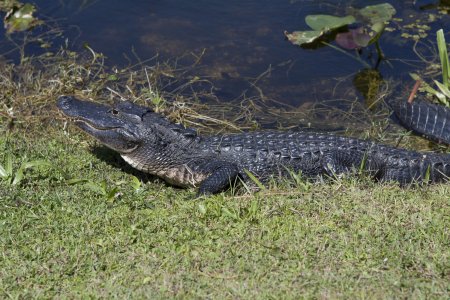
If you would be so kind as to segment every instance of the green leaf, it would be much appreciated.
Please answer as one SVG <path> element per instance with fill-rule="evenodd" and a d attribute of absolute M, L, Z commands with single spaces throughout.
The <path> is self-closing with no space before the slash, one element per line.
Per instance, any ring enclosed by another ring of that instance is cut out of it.
<path fill-rule="evenodd" d="M 8 175 L 5 169 L 1 164 L 0 166 L 0 177 L 5 178 L 9 177 L 8 176 Z"/>
<path fill-rule="evenodd" d="M 306 24 L 310 27 L 315 31 L 327 31 L 351 24 L 356 22 L 356 18 L 350 15 L 343 17 L 339 17 L 328 15 L 308 15 L 305 19 Z"/>
<path fill-rule="evenodd" d="M 387 3 L 383 3 L 377 5 L 367 6 L 359 10 L 359 13 L 362 18 L 368 23 L 373 24 L 379 23 L 383 23 L 391 20 L 394 15 L 396 14 L 396 10 L 395 9 L 391 4 Z"/>
<path fill-rule="evenodd" d="M 107 195 L 107 193 L 102 183 L 99 184 L 89 181 L 85 183 L 85 186 L 92 191 L 98 194 L 105 196 Z"/>
<path fill-rule="evenodd" d="M 33 161 L 31 162 L 23 162 L 17 171 L 15 175 L 13 180 L 12 185 L 16 185 L 20 183 L 22 180 L 24 175 L 24 171 L 27 169 L 39 166 L 49 165 L 50 164 L 44 161 Z"/>
<path fill-rule="evenodd" d="M 89 181 L 86 179 L 82 179 L 74 178 L 76 179 L 71 179 L 66 182 L 69 185 L 74 185 L 82 183 L 85 183 Z"/>
<path fill-rule="evenodd" d="M 235 220 L 238 220 L 239 219 L 238 215 L 234 212 L 231 211 L 227 208 L 226 207 L 222 207 L 222 212 L 224 215 L 229 217 Z"/>
<path fill-rule="evenodd" d="M 5 171 L 10 178 L 13 174 L 12 161 L 12 157 L 11 153 L 8 152 L 6 155 Z"/>
<path fill-rule="evenodd" d="M 418 81 L 418 80 L 421 81 L 421 85 L 426 92 L 431 94 L 435 94 L 439 92 L 433 88 L 421 78 L 418 74 L 414 73 L 410 73 L 409 75 L 410 75 L 412 79 Z"/>
<path fill-rule="evenodd" d="M 18 8 L 14 8 L 8 12 L 4 19 L 5 27 L 7 29 L 7 33 L 12 33 L 18 31 L 24 31 L 30 29 L 35 26 L 43 22 L 36 19 L 33 15 L 36 9 L 34 5 L 28 3 Z"/>
<path fill-rule="evenodd" d="M 430 181 L 431 169 L 431 165 L 428 165 L 424 178 L 424 182 L 428 183 Z"/>
<path fill-rule="evenodd" d="M 449 62 L 446 44 L 444 33 L 442 29 L 441 29 L 437 31 L 437 41 L 439 53 L 441 64 L 442 76 L 443 80 L 443 84 L 447 89 L 448 90 L 449 85 L 450 71 Z"/>
<path fill-rule="evenodd" d="M 441 92 L 436 92 L 435 95 L 441 103 L 447 106 L 449 105 L 447 99 L 444 94 L 440 93 Z"/>
<path fill-rule="evenodd" d="M 249 171 L 245 169 L 244 170 L 244 171 L 249 178 L 262 190 L 265 190 L 266 188 L 255 176 L 254 174 L 253 174 Z"/>
<path fill-rule="evenodd" d="M 437 85 L 439 89 L 442 93 L 443 94 L 448 98 L 450 99 L 450 89 L 443 84 L 436 80 L 434 80 L 435 84 Z"/>
<path fill-rule="evenodd" d="M 423 88 L 426 92 L 431 94 L 438 98 L 439 101 L 443 104 L 447 106 L 449 106 L 450 104 L 448 99 L 445 95 L 445 94 L 439 91 L 438 91 L 432 87 L 422 79 L 421 78 L 419 75 L 414 73 L 410 73 L 410 76 L 415 80 L 420 80 Z"/>
<path fill-rule="evenodd" d="M 151 98 L 151 101 L 153 105 L 158 106 L 161 104 L 165 103 L 164 102 L 163 98 L 161 98 L 161 97 L 157 95 L 155 97 L 154 94 Z"/>
<path fill-rule="evenodd" d="M 414 80 L 419 81 L 417 80 L 423 81 L 422 79 L 418 74 L 414 73 L 409 73 L 410 77 Z"/>
<path fill-rule="evenodd" d="M 132 188 L 136 191 L 138 191 L 140 189 L 141 185 L 141 181 L 135 176 L 131 176 L 131 180 L 130 184 Z"/>
<path fill-rule="evenodd" d="M 376 42 L 380 37 L 384 31 L 385 27 L 385 24 L 383 23 L 376 23 L 371 26 L 371 30 L 376 33 L 375 34 L 371 39 L 368 44 L 370 45 Z"/>
<path fill-rule="evenodd" d="M 118 77 L 114 74 L 112 74 L 108 76 L 107 79 L 107 80 L 112 81 L 117 81 L 118 79 Z"/>
<path fill-rule="evenodd" d="M 106 194 L 107 199 L 110 200 L 111 200 L 115 198 L 117 193 L 118 193 L 119 189 L 118 187 L 115 187 L 113 188 L 107 193 Z"/>
<path fill-rule="evenodd" d="M 198 206 L 200 214 L 205 215 L 207 210 L 206 211 L 206 207 L 202 204 L 199 204 Z"/>
<path fill-rule="evenodd" d="M 311 43 L 313 42 L 322 35 L 322 31 L 295 31 L 291 33 L 289 33 L 285 32 L 285 36 L 287 37 L 290 42 L 296 45 L 300 45 Z"/>
<path fill-rule="evenodd" d="M 20 183 L 23 178 L 24 172 L 23 173 L 24 169 L 23 165 L 24 167 L 23 163 L 20 168 L 17 171 L 12 182 L 12 185 L 16 185 Z"/>
<path fill-rule="evenodd" d="M 378 33 L 382 33 L 384 31 L 385 27 L 386 26 L 384 22 L 380 22 L 372 24 L 371 28 L 374 32 Z"/>
<path fill-rule="evenodd" d="M 26 169 L 35 167 L 46 166 L 50 166 L 50 163 L 46 161 L 30 161 L 32 162 L 27 162 L 22 164 L 23 169 Z"/>
<path fill-rule="evenodd" d="M 240 182 L 246 191 L 246 192 L 250 194 L 251 193 L 252 193 L 251 189 L 250 188 L 246 182 L 239 177 Z"/>
<path fill-rule="evenodd" d="M 259 209 L 259 202 L 256 200 L 252 200 L 254 201 L 251 201 L 250 207 L 248 211 L 248 217 L 252 218 L 256 217 Z"/>
<path fill-rule="evenodd" d="M 99 186 L 103 189 L 105 196 L 107 193 L 107 184 L 106 180 L 102 180 L 99 184 Z"/>

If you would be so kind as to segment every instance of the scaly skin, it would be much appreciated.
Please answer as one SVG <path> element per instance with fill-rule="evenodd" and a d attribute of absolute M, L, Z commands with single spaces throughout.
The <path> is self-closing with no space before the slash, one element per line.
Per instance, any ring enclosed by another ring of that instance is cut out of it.
<path fill-rule="evenodd" d="M 206 136 L 197 135 L 195 131 L 170 122 L 165 118 L 149 109 L 126 101 L 111 107 L 66 96 L 61 96 L 58 101 L 58 106 L 64 114 L 74 119 L 79 127 L 107 146 L 119 152 L 126 162 L 138 169 L 158 176 L 175 185 L 183 187 L 199 187 L 199 195 L 216 193 L 228 187 L 239 178 L 245 181 L 249 180 L 246 170 L 253 174 L 264 183 L 273 177 L 289 176 L 290 172 L 300 173 L 307 177 L 333 176 L 357 170 L 365 170 L 378 181 L 395 181 L 405 184 L 424 181 L 435 182 L 446 181 L 450 175 L 450 156 L 442 154 L 422 153 L 382 145 L 369 141 L 323 133 L 301 132 L 254 132 Z M 419 128 L 428 128 L 425 122 L 419 122 Z"/>
<path fill-rule="evenodd" d="M 434 141 L 442 143 L 450 144 L 450 108 L 440 105 L 433 104 L 429 102 L 417 100 L 410 104 L 405 101 L 393 101 L 390 105 L 400 121 L 405 127 L 418 133 Z"/>

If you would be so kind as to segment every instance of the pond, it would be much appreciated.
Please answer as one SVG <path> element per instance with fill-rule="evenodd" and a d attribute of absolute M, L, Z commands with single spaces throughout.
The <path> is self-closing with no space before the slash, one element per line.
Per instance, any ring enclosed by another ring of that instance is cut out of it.
<path fill-rule="evenodd" d="M 266 0 L 232 0 L 228 1 L 208 0 L 187 1 L 177 0 L 156 1 L 140 0 L 131 1 L 115 0 L 34 0 L 38 10 L 38 17 L 63 29 L 64 34 L 54 41 L 53 47 L 57 47 L 67 39 L 70 49 L 79 50 L 86 44 L 97 52 L 103 53 L 107 57 L 106 65 L 121 67 L 151 58 L 155 61 L 176 60 L 178 66 L 183 67 L 198 62 L 190 75 L 208 79 L 214 87 L 214 91 L 220 101 L 228 101 L 246 97 L 258 97 L 274 105 L 285 104 L 298 107 L 306 103 L 331 99 L 360 96 L 353 86 L 357 74 L 368 67 L 376 68 L 379 77 L 409 80 L 407 73 L 426 67 L 417 54 L 432 56 L 436 30 L 449 28 L 448 1 L 414 1 L 410 0 L 388 1 L 396 9 L 396 14 L 381 37 L 380 45 L 386 58 L 377 66 L 377 52 L 373 45 L 359 51 L 353 50 L 340 51 L 328 46 L 311 49 L 303 48 L 292 44 L 286 38 L 284 32 L 306 30 L 305 17 L 312 14 L 327 14 L 342 16 L 352 7 L 356 8 L 366 6 L 368 1 Z M 9 51 L 10 44 L 3 39 L 4 34 L 2 30 L 0 51 L 12 60 L 17 53 Z M 38 51 L 38 47 L 29 47 L 28 52 Z M 371 5 L 387 1 L 370 1 Z M 416 40 L 420 34 L 421 38 L 416 44 Z"/>

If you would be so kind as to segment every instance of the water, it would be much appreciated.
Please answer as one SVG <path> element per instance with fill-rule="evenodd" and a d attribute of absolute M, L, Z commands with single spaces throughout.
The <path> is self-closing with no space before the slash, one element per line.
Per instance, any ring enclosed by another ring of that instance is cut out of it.
<path fill-rule="evenodd" d="M 198 0 L 194 1 L 172 0 L 159 1 L 137 0 L 132 1 L 114 0 L 36 0 L 40 18 L 57 23 L 66 31 L 60 42 L 69 37 L 72 49 L 81 49 L 86 42 L 93 49 L 106 55 L 108 65 L 126 66 L 137 61 L 136 55 L 142 60 L 158 55 L 158 61 L 180 57 L 180 66 L 192 64 L 193 57 L 201 57 L 200 64 L 191 72 L 212 82 L 220 100 L 227 101 L 243 97 L 262 97 L 266 100 L 284 103 L 297 107 L 307 103 L 335 98 L 359 96 L 352 86 L 353 77 L 364 68 L 360 62 L 329 47 L 312 50 L 303 49 L 293 45 L 285 39 L 283 31 L 307 30 L 304 18 L 309 14 L 327 14 L 344 15 L 347 6 L 366 6 L 368 1 L 260 0 Z M 413 50 L 414 42 L 402 38 L 398 27 L 409 23 L 397 22 L 395 31 L 385 33 L 381 39 L 381 46 L 390 63 L 382 62 L 377 69 L 383 78 L 399 78 L 410 72 L 424 67 Z M 389 1 L 397 10 L 396 18 L 407 20 L 425 19 L 445 7 L 446 1 L 400 1 Z M 449 25 L 448 15 L 441 15 L 437 20 L 428 24 L 432 27 L 430 33 Z M 371 48 L 362 50 L 361 58 L 374 67 L 377 53 Z M 370 1 L 371 5 L 386 1 Z"/>

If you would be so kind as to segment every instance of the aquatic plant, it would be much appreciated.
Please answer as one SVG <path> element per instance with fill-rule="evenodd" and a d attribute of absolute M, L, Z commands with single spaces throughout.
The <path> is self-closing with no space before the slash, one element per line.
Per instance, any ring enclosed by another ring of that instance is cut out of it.
<path fill-rule="evenodd" d="M 42 24 L 42 22 L 32 15 L 36 12 L 36 8 L 33 4 L 27 3 L 23 4 L 17 1 L 6 1 L 2 4 L 0 4 L 0 10 L 6 11 L 6 14 L 4 18 L 4 25 L 7 31 L 7 33 L 11 33 L 19 31 L 23 31 L 31 29 L 36 26 Z"/>
<path fill-rule="evenodd" d="M 442 83 L 437 80 L 433 80 L 438 89 L 434 88 L 423 80 L 418 74 L 414 73 L 410 74 L 412 78 L 416 80 L 417 86 L 421 85 L 424 91 L 428 93 L 437 99 L 441 103 L 446 106 L 450 107 L 450 74 L 449 59 L 448 55 L 447 46 L 444 34 L 443 29 L 441 29 L 436 32 L 437 38 L 437 43 L 440 61 L 441 70 L 442 76 Z M 416 91 L 413 91 L 408 101 L 412 101 Z"/>
<path fill-rule="evenodd" d="M 375 43 L 379 59 L 384 58 L 381 49 L 378 43 L 379 39 L 383 32 L 387 23 L 392 19 L 396 12 L 395 8 L 390 3 L 383 3 L 376 5 L 372 5 L 359 9 L 350 9 L 349 14 L 345 16 L 341 17 L 330 15 L 308 15 L 305 19 L 306 24 L 313 30 L 285 32 L 286 36 L 291 43 L 301 46 L 305 46 L 317 43 L 330 45 L 325 40 L 334 40 L 339 47 L 348 50 L 358 49 L 366 47 Z"/>

